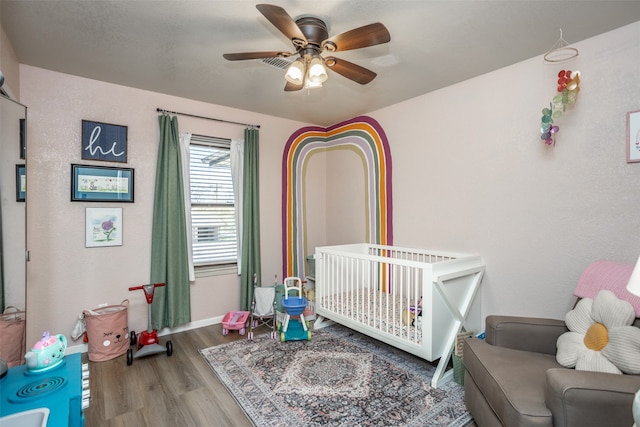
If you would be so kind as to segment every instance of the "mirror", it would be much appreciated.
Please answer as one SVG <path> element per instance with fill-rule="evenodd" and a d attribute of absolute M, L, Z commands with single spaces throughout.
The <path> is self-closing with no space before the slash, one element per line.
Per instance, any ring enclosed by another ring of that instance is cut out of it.
<path fill-rule="evenodd" d="M 26 121 L 27 107 L 7 97 L 0 93 L 0 313 L 4 311 L 6 307 L 15 306 L 24 311 L 26 303 L 26 202 L 24 196 L 26 196 Z"/>

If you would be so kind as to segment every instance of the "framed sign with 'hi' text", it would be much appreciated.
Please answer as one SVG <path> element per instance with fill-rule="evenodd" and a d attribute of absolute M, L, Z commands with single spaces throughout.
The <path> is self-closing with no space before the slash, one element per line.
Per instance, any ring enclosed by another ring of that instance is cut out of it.
<path fill-rule="evenodd" d="M 127 163 L 127 126 L 116 125 L 98 122 L 82 120 L 82 149 L 81 158 L 87 160 L 94 160 Z"/>

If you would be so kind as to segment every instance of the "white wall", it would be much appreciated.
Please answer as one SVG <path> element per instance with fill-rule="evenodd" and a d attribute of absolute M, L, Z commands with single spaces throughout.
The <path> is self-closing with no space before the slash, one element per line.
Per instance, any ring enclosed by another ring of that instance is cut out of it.
<path fill-rule="evenodd" d="M 640 22 L 574 45 L 581 53 L 575 61 L 560 65 L 548 65 L 538 57 L 369 114 L 381 123 L 390 141 L 393 163 L 394 243 L 398 245 L 477 253 L 483 256 L 487 267 L 482 289 L 483 314 L 498 313 L 563 317 L 574 301 L 570 294 L 583 269 L 592 261 L 605 258 L 633 264 L 640 253 L 640 163 L 626 164 L 626 112 L 640 109 Z M 558 71 L 564 68 L 582 71 L 581 90 L 575 107 L 556 121 L 560 128 L 556 147 L 546 147 L 539 137 L 541 111 L 554 96 Z M 341 220 L 332 212 L 328 212 L 328 225 Z"/>
<path fill-rule="evenodd" d="M 28 245 L 31 255 L 27 276 L 28 346 L 46 330 L 70 335 L 78 314 L 84 309 L 96 308 L 101 303 L 118 304 L 128 298 L 131 302 L 129 313 L 129 327 L 137 331 L 147 328 L 146 305 L 142 291 L 130 293 L 128 287 L 149 282 L 152 204 L 158 141 L 159 135 L 156 107 L 203 116 L 261 125 L 260 134 L 261 243 L 263 277 L 270 283 L 274 273 L 281 271 L 281 160 L 283 148 L 290 134 L 306 124 L 72 76 L 25 65 L 20 65 L 22 101 L 28 106 Z M 135 204 L 70 202 L 70 168 L 73 163 L 129 167 L 135 169 Z M 82 119 L 128 126 L 128 164 L 81 161 L 81 123 Z M 221 316 L 228 311 L 239 308 L 239 281 L 236 274 L 197 279 L 191 287 L 192 321 L 197 322 Z M 85 207 L 121 206 L 123 210 L 123 245 L 119 247 L 85 248 L 84 233 Z M 230 138 L 242 138 L 244 127 L 205 120 L 178 116 L 180 131 Z"/>
<path fill-rule="evenodd" d="M 328 152 L 326 162 L 327 166 L 326 173 L 327 190 L 326 211 L 327 219 L 326 244 L 338 245 L 371 241 L 371 236 L 367 235 L 369 231 L 365 219 L 372 217 L 367 209 L 368 200 L 364 198 L 368 191 L 364 177 L 367 170 L 367 165 L 363 164 L 363 159 L 354 151 L 347 149 L 341 149 Z"/>

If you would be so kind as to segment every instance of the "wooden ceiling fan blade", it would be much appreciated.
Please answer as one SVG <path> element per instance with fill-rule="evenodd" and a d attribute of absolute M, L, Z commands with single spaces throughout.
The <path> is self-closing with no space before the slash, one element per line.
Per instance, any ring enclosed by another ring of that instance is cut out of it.
<path fill-rule="evenodd" d="M 298 39 L 306 44 L 307 40 L 305 36 L 292 18 L 282 7 L 266 4 L 259 4 L 255 6 L 275 27 L 291 40 Z"/>
<path fill-rule="evenodd" d="M 263 52 L 251 52 L 233 53 L 229 53 L 223 54 L 224 58 L 231 61 L 242 60 L 258 59 L 278 57 L 287 57 L 293 54 L 289 52 L 271 51 L 265 51 Z"/>
<path fill-rule="evenodd" d="M 302 89 L 304 85 L 304 84 L 297 85 L 288 81 L 287 80 L 284 90 L 288 92 L 289 91 L 297 91 Z"/>
<path fill-rule="evenodd" d="M 322 47 L 332 51 L 343 51 L 362 48 L 376 45 L 386 43 L 390 41 L 390 34 L 386 27 L 380 23 L 374 23 L 345 32 L 329 38 L 322 43 Z"/>
<path fill-rule="evenodd" d="M 345 60 L 333 57 L 329 57 L 325 59 L 325 65 L 330 69 L 345 77 L 363 85 L 367 84 L 373 80 L 377 75 L 375 72 Z"/>

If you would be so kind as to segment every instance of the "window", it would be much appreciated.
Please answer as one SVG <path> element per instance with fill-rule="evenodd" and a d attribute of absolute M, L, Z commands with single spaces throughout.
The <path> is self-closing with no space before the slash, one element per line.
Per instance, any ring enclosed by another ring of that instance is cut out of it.
<path fill-rule="evenodd" d="M 237 263 L 237 244 L 234 199 L 230 162 L 230 140 L 196 135 L 192 135 L 190 146 L 190 173 L 191 207 L 193 257 L 194 267 L 215 266 Z"/>

